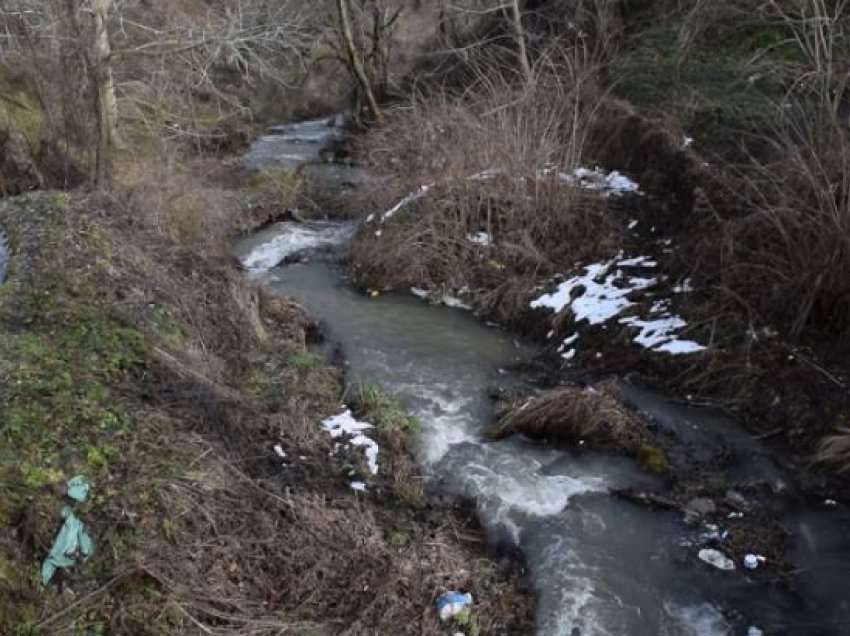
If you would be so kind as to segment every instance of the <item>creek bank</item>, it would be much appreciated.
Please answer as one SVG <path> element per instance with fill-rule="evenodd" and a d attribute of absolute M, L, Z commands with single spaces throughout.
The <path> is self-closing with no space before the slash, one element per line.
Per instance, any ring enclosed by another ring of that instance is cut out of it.
<path fill-rule="evenodd" d="M 336 256 L 303 253 L 296 263 L 274 268 L 261 276 L 268 285 L 300 300 L 324 325 L 330 339 L 340 343 L 349 382 L 376 381 L 405 402 L 424 424 L 419 455 L 432 487 L 450 502 L 472 498 L 498 554 L 524 553 L 538 601 L 537 629 L 542 635 L 583 624 L 590 635 L 607 625 L 628 625 L 626 633 L 658 633 L 658 624 L 685 631 L 711 617 L 709 634 L 723 634 L 755 623 L 774 633 L 784 633 L 779 626 L 809 621 L 814 615 L 794 615 L 795 588 L 808 598 L 812 579 L 790 574 L 801 544 L 801 535 L 784 530 L 788 518 L 810 519 L 828 510 L 804 505 L 794 481 L 773 463 L 772 455 L 720 414 L 676 404 L 640 388 L 620 383 L 618 405 L 629 403 L 630 421 L 640 420 L 663 449 L 671 467 L 659 477 L 644 475 L 625 459 L 594 453 L 590 443 L 563 451 L 516 437 L 488 444 L 487 387 L 502 385 L 503 393 L 523 398 L 531 387 L 505 382 L 513 363 L 503 365 L 481 385 L 468 385 L 470 376 L 482 373 L 469 363 L 478 355 L 491 359 L 508 335 L 479 325 L 462 310 L 434 307 L 403 294 L 368 295 L 350 288 Z M 612 610 L 593 590 L 602 580 L 608 590 L 627 595 L 630 568 L 645 570 L 642 554 L 658 549 L 669 555 L 651 578 L 654 599 L 677 594 L 658 581 L 670 580 L 687 589 L 690 600 L 709 597 L 705 606 L 669 602 L 664 614 L 633 623 L 629 612 Z M 700 550 L 719 550 L 737 565 L 719 587 L 711 566 L 699 560 Z M 635 543 L 614 537 L 624 518 L 656 531 Z M 247 239 L 236 251 L 244 258 L 274 238 Z M 781 609 L 766 611 L 762 598 L 777 593 Z M 766 557 L 754 571 L 744 567 L 748 554 Z M 834 597 L 827 602 L 830 613 L 838 611 Z M 840 524 L 838 508 L 832 523 Z M 826 629 L 831 619 L 817 622 Z M 471 400 L 475 410 L 462 404 Z"/>
<path fill-rule="evenodd" d="M 731 557 L 739 571 L 767 586 L 781 580 L 786 590 L 801 583 L 789 555 L 799 554 L 800 535 L 789 534 L 785 524 L 789 514 L 816 515 L 829 508 L 811 489 L 812 481 L 797 474 L 797 469 L 775 453 L 738 429 L 738 424 L 709 411 L 676 405 L 621 382 L 622 392 L 629 395 L 619 403 L 628 404 L 646 433 L 645 463 L 664 476 L 650 488 L 627 484 L 610 490 L 614 496 L 645 507 L 673 511 L 693 528 L 690 538 L 679 545 L 696 561 L 699 550 L 718 550 Z M 688 312 L 688 303 L 696 289 L 688 276 L 670 274 L 676 250 L 674 239 L 658 235 L 657 229 L 642 200 L 634 198 L 614 208 L 622 216 L 624 229 L 634 235 L 629 250 L 615 254 L 612 266 L 599 266 L 604 276 L 575 285 L 579 294 L 567 292 L 562 309 L 593 288 L 587 282 L 604 282 L 607 275 L 631 271 L 627 279 L 645 281 L 630 290 L 612 279 L 611 293 L 601 292 L 597 299 L 620 298 L 615 312 L 596 324 L 578 325 L 562 310 L 549 325 L 544 313 L 530 305 L 554 287 L 528 287 L 525 291 L 524 329 L 556 344 L 534 363 L 519 366 L 532 367 L 544 386 L 586 384 L 590 378 L 610 377 L 618 372 L 646 368 L 645 364 L 623 365 L 622 361 L 652 358 L 660 364 L 694 364 L 689 354 L 702 355 L 694 342 L 711 343 L 710 337 L 685 341 L 687 352 L 676 344 L 676 336 L 667 329 L 670 322 L 681 328 L 674 311 Z M 296 282 L 286 268 L 277 268 L 265 278 L 288 293 L 304 294 L 305 302 L 327 320 L 330 298 L 310 286 L 327 284 L 313 278 L 311 260 L 296 252 L 285 257 L 287 262 L 303 262 L 306 269 L 293 269 L 311 280 Z M 370 235 L 370 250 L 386 240 L 396 218 L 427 214 L 416 207 L 435 194 L 431 185 L 396 201 L 381 218 L 387 225 L 362 224 L 357 236 Z M 448 298 L 454 307 L 470 302 L 484 319 L 492 316 L 478 301 L 475 288 L 435 282 L 431 279 L 404 279 L 412 295 L 442 300 Z M 657 329 L 648 320 L 620 322 L 622 336 L 611 341 L 606 322 L 625 309 L 655 311 L 663 324 Z M 498 232 L 470 228 L 456 238 L 481 254 L 499 246 Z M 355 268 L 353 277 L 376 298 L 393 299 L 392 287 L 375 278 L 365 284 Z M 581 368 L 588 358 L 563 347 L 578 341 L 597 363 Z M 626 450 L 619 439 L 608 440 L 608 449 L 640 455 L 633 446 Z M 536 587 L 545 608 L 553 604 L 552 591 Z M 505 541 L 491 525 L 491 542 L 511 546 L 510 532 Z M 358 327 L 331 323 L 331 333 L 339 334 Z M 472 181 L 487 182 L 500 176 L 488 174 Z M 531 558 L 532 571 L 547 565 Z M 749 571 L 750 557 L 757 557 L 758 567 Z M 527 390 L 512 396 L 523 401 L 528 395 Z M 365 252 L 359 261 L 355 250 L 354 264 L 364 264 Z M 570 278 L 562 274 L 553 283 Z M 349 294 L 337 286 L 337 293 Z M 423 277 L 433 273 L 422 270 Z"/>
<path fill-rule="evenodd" d="M 224 252 L 173 242 L 143 209 L 121 207 L 132 197 L 40 192 L 0 201 L 0 225 L 10 233 L 9 277 L 0 288 L 0 415 L 4 443 L 0 458 L 0 479 L 7 487 L 0 513 L 0 632 L 23 634 L 81 629 L 122 634 L 177 633 L 186 629 L 238 631 L 248 625 L 258 634 L 311 630 L 320 634 L 444 633 L 432 604 L 440 590 L 463 589 L 474 592 L 476 620 L 487 633 L 524 633 L 531 605 L 510 574 L 481 558 L 484 541 L 474 520 L 465 511 L 403 503 L 389 486 L 364 496 L 347 488 L 345 457 L 328 459 L 333 447 L 318 423 L 337 412 L 342 395 L 339 372 L 308 353 L 307 343 L 313 325 L 297 305 L 246 283 Z M 35 576 L 58 530 L 62 483 L 77 473 L 91 480 L 93 496 L 78 511 L 98 546 L 90 561 L 54 576 L 56 586 L 40 587 Z M 286 468 L 276 446 L 288 456 Z"/>

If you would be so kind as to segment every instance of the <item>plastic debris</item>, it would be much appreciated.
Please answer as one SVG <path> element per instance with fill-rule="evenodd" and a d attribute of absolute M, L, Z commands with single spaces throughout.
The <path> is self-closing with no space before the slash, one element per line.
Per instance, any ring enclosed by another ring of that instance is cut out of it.
<path fill-rule="evenodd" d="M 745 567 L 750 570 L 754 570 L 758 568 L 760 564 L 766 562 L 766 558 L 764 556 L 752 554 L 747 554 L 744 558 L 743 562 Z"/>
<path fill-rule="evenodd" d="M 90 485 L 84 476 L 76 476 L 66 482 L 67 492 L 68 497 L 78 502 L 84 502 L 88 497 L 90 490 Z"/>
<path fill-rule="evenodd" d="M 47 585 L 50 581 L 58 568 L 69 568 L 74 566 L 79 558 L 86 559 L 94 553 L 94 542 L 82 523 L 68 506 L 62 510 L 62 517 L 66 520 L 58 534 L 47 558 L 43 563 L 41 571 L 43 584 Z"/>
<path fill-rule="evenodd" d="M 764 636 L 764 631 L 759 628 L 755 626 L 750 626 L 747 632 L 747 636 Z"/>
<path fill-rule="evenodd" d="M 449 591 L 439 596 L 436 602 L 436 607 L 441 621 L 445 621 L 466 611 L 473 602 L 472 594 L 464 594 L 454 591 Z"/>
<path fill-rule="evenodd" d="M 698 554 L 699 559 L 708 564 L 725 571 L 731 571 L 736 569 L 735 563 L 720 551 L 713 549 L 701 549 Z"/>

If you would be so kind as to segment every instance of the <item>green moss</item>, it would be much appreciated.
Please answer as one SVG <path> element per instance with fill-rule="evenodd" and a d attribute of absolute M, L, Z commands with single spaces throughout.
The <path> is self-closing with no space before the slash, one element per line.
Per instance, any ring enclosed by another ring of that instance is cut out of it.
<path fill-rule="evenodd" d="M 310 352 L 302 352 L 296 353 L 288 357 L 287 361 L 287 365 L 297 371 L 302 372 L 312 370 L 318 368 L 324 364 L 324 360 L 319 356 Z"/>
<path fill-rule="evenodd" d="M 76 470 L 85 469 L 92 475 L 105 470 L 114 451 L 112 440 L 127 435 L 132 418 L 114 391 L 124 383 L 131 381 L 144 364 L 145 345 L 138 331 L 123 327 L 102 316 L 87 316 L 66 327 L 5 334 L 0 343 L 0 357 L 15 361 L 15 365 L 6 371 L 7 386 L 0 404 L 0 433 L 4 447 L 0 454 L 0 480 L 18 483 L 28 489 L 38 489 L 61 481 Z M 13 511 L 0 512 L 0 521 L 14 516 Z"/>
<path fill-rule="evenodd" d="M 16 131 L 24 135 L 30 145 L 34 150 L 46 138 L 46 120 L 38 101 L 27 88 L 19 84 L 11 84 L 0 79 L 0 129 Z"/>
<path fill-rule="evenodd" d="M 681 126 L 705 145 L 717 146 L 734 145 L 740 141 L 740 132 L 762 129 L 770 123 L 777 113 L 777 105 L 786 92 L 779 75 L 773 71 L 780 65 L 799 58 L 799 51 L 788 43 L 788 35 L 783 28 L 770 25 L 730 26 L 700 38 L 685 50 L 681 49 L 678 35 L 681 24 L 674 21 L 665 21 L 642 32 L 636 46 L 625 52 L 612 68 L 616 90 L 642 110 L 660 110 L 675 114 Z M 757 65 L 750 64 L 756 55 L 762 61 Z"/>

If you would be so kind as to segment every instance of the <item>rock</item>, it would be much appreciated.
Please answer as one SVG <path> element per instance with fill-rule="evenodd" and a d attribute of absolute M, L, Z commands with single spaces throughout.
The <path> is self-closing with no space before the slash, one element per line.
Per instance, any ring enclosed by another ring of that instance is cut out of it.
<path fill-rule="evenodd" d="M 689 501 L 684 508 L 686 523 L 693 523 L 714 513 L 717 511 L 717 507 L 713 500 L 706 498 L 696 498 Z"/>
<path fill-rule="evenodd" d="M 728 571 L 736 570 L 735 562 L 718 550 L 712 549 L 701 549 L 698 554 L 699 559 L 708 564 L 721 570 Z"/>
<path fill-rule="evenodd" d="M 729 489 L 725 494 L 725 501 L 731 506 L 741 511 L 748 511 L 751 507 L 750 501 L 743 495 L 737 491 Z"/>

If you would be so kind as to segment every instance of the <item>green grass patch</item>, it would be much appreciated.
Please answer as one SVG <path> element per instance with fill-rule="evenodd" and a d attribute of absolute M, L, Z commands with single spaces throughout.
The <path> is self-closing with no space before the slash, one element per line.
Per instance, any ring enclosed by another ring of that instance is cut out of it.
<path fill-rule="evenodd" d="M 727 26 L 724 30 L 701 37 L 687 47 L 680 46 L 679 31 L 681 24 L 674 21 L 667 22 L 647 28 L 636 38 L 634 46 L 624 52 L 611 68 L 616 91 L 644 111 L 662 111 L 674 114 L 683 128 L 707 146 L 724 148 L 738 144 L 740 133 L 763 130 L 775 119 L 778 105 L 785 94 L 783 66 L 800 60 L 799 50 L 789 41 L 787 30 L 775 25 L 757 25 Z"/>
<path fill-rule="evenodd" d="M 97 471 L 106 469 L 115 449 L 102 438 L 122 435 L 130 428 L 131 418 L 115 392 L 123 383 L 131 381 L 144 364 L 145 344 L 140 332 L 119 325 L 104 317 L 88 316 L 77 323 L 43 332 L 27 332 L 6 335 L 0 345 L 0 356 L 14 362 L 7 375 L 8 381 L 0 409 L 3 415 L 0 430 L 5 449 L 0 457 L 0 467 L 18 469 L 27 487 L 36 488 L 60 480 L 71 470 L 86 468 Z"/>
<path fill-rule="evenodd" d="M 416 433 L 419 429 L 419 422 L 415 417 L 406 412 L 399 402 L 384 392 L 379 386 L 371 384 L 360 384 L 355 386 L 347 399 L 354 412 L 361 418 L 367 420 L 374 425 L 382 436 L 398 433 L 405 437 Z"/>

